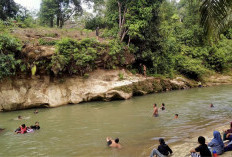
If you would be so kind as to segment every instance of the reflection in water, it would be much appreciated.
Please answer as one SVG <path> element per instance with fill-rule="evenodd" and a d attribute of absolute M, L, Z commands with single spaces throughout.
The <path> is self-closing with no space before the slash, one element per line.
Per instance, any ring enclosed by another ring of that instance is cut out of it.
<path fill-rule="evenodd" d="M 154 145 L 158 143 L 158 138 L 163 137 L 167 143 L 171 143 L 181 141 L 195 131 L 204 130 L 206 127 L 217 124 L 231 118 L 231 102 L 232 86 L 223 86 L 194 89 L 182 91 L 176 91 L 165 93 L 148 95 L 141 97 L 136 97 L 132 99 L 124 101 L 102 102 L 94 102 L 77 105 L 73 105 L 52 109 L 39 109 L 39 114 L 34 114 L 32 110 L 16 111 L 14 112 L 0 113 L 0 128 L 6 128 L 6 131 L 0 133 L 0 156 L 22 156 L 26 154 L 41 156 L 75 156 L 88 157 L 93 156 L 98 157 L 115 157 L 148 156 L 150 150 Z M 40 121 L 41 130 L 29 134 L 21 135 L 14 134 L 14 130 L 23 123 L 29 126 L 35 123 L 35 121 Z M 120 150 L 111 149 L 107 148 L 105 138 L 108 136 L 115 138 L 119 137 L 123 148 Z M 165 111 L 159 110 L 159 118 L 152 118 L 153 104 L 156 103 L 160 106 L 163 101 L 166 107 Z M 11 120 L 19 115 L 31 118 L 18 121 Z M 214 104 L 214 108 L 209 107 L 210 102 Z M 175 114 L 179 115 L 179 119 L 174 119 Z"/>

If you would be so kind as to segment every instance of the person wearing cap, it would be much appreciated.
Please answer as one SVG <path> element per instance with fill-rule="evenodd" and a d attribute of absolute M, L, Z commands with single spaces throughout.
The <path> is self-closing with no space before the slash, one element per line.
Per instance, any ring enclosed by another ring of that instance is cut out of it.
<path fill-rule="evenodd" d="M 158 149 L 153 149 L 150 155 L 150 157 L 153 157 L 155 155 L 159 157 L 163 157 L 168 156 L 168 155 L 173 153 L 169 146 L 167 144 L 166 145 L 164 140 L 165 139 L 161 138 L 159 140 L 160 146 L 159 144 Z"/>

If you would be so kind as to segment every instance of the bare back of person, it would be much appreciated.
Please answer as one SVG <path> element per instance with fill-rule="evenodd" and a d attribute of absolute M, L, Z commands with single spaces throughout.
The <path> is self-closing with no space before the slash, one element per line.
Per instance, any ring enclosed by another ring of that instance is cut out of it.
<path fill-rule="evenodd" d="M 158 109 L 156 105 L 154 105 L 154 107 L 153 116 L 156 117 L 158 116 Z"/>

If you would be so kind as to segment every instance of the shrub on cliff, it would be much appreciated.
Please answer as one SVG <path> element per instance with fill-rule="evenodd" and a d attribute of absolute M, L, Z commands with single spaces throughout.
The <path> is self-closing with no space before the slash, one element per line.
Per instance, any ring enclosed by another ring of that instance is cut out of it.
<path fill-rule="evenodd" d="M 196 59 L 194 59 L 190 57 L 180 55 L 176 57 L 176 69 L 182 74 L 190 78 L 195 79 L 201 79 L 202 75 L 209 71 L 209 70 L 205 68 L 202 64 L 202 60 Z"/>
<path fill-rule="evenodd" d="M 16 60 L 12 54 L 5 55 L 5 54 L 0 53 L 0 80 L 6 77 L 13 76 L 11 75 L 15 75 L 16 71 L 16 66 L 21 62 L 20 60 Z"/>
<path fill-rule="evenodd" d="M 18 56 L 21 49 L 21 45 L 19 41 L 17 39 L 5 34 L 4 35 L 0 35 L 0 79 L 4 79 L 2 78 L 7 77 L 14 75 L 16 75 L 15 74 L 17 67 L 21 61 L 21 60 L 15 58 Z"/>
<path fill-rule="evenodd" d="M 97 57 L 97 41 L 96 41 L 92 39 L 85 39 L 78 42 L 75 40 L 67 38 L 65 38 L 58 42 L 56 46 L 56 53 L 52 58 L 51 64 L 52 68 L 52 71 L 56 74 L 58 74 L 58 72 L 66 72 L 70 74 L 78 74 L 83 75 L 85 72 L 93 70 L 94 66 L 94 62 Z"/>
<path fill-rule="evenodd" d="M 6 34 L 2 34 L 1 36 L 0 34 L 0 52 L 4 54 L 15 54 L 21 50 L 21 45 L 19 41 L 18 39 L 17 41 L 17 39 Z"/>

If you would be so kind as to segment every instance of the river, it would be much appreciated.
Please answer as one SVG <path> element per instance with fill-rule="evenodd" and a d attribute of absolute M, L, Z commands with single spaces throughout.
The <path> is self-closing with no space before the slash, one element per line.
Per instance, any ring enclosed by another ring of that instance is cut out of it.
<path fill-rule="evenodd" d="M 0 157 L 19 156 L 51 156 L 100 157 L 142 157 L 148 156 L 152 147 L 158 143 L 157 139 L 162 136 L 171 145 L 182 141 L 196 131 L 202 132 L 208 127 L 222 123 L 232 118 L 232 85 L 219 86 L 204 88 L 197 88 L 188 90 L 174 91 L 163 93 L 158 93 L 137 97 L 124 101 L 100 102 L 92 102 L 75 105 L 71 105 L 50 109 L 44 108 L 39 110 L 39 114 L 34 114 L 34 109 L 0 113 L 0 128 L 7 128 L 4 132 L 0 133 Z M 23 123 L 27 125 L 32 125 L 36 121 L 40 121 L 41 130 L 23 135 L 19 134 L 14 134 L 14 130 Z M 118 136 L 123 147 L 119 150 L 107 148 L 105 139 L 108 135 L 114 138 Z M 152 117 L 153 103 L 157 103 L 159 107 L 163 101 L 166 105 L 166 111 L 160 111 L 160 115 L 156 118 Z M 29 118 L 24 120 L 12 120 L 19 115 Z M 179 114 L 179 119 L 174 119 L 175 113 Z M 210 102 L 214 104 L 214 108 L 209 107 Z"/>

